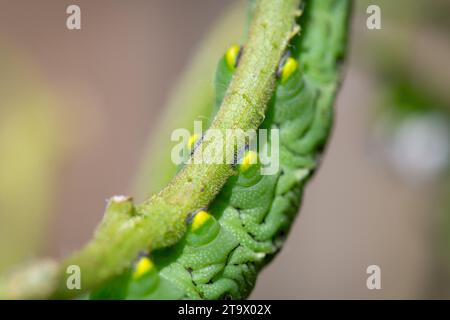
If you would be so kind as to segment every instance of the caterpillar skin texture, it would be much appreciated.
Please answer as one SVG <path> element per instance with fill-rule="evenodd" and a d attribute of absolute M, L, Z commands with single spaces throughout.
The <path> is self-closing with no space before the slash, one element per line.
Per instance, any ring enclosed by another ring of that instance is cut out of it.
<path fill-rule="evenodd" d="M 243 162 L 236 167 L 238 174 L 230 179 L 208 209 L 197 212 L 189 223 L 188 230 L 182 240 L 172 247 L 153 252 L 151 257 L 143 256 L 137 263 L 97 292 L 91 294 L 91 299 L 244 299 L 252 292 L 259 270 L 269 262 L 280 248 L 301 204 L 304 185 L 316 169 L 332 125 L 332 108 L 339 81 L 339 64 L 344 54 L 350 6 L 349 0 L 329 0 L 325 1 L 307 1 L 304 14 L 300 19 L 300 24 L 303 29 L 301 36 L 292 40 L 291 55 L 281 66 L 274 95 L 269 105 L 262 128 L 278 128 L 280 132 L 280 167 L 275 175 L 261 175 L 260 163 L 250 164 L 249 158 L 257 157 L 253 151 L 246 152 Z M 238 61 L 239 50 L 233 45 L 219 62 L 216 77 L 216 106 L 220 104 Z"/>

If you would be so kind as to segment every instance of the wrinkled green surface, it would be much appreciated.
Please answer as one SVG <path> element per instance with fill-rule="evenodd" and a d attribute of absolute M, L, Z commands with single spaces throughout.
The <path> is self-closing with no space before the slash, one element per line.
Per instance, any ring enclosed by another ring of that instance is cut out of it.
<path fill-rule="evenodd" d="M 280 248 L 300 206 L 304 186 L 318 165 L 318 160 L 326 142 L 332 123 L 332 108 L 339 81 L 339 66 L 344 54 L 350 2 L 345 0 L 328 1 L 308 1 L 305 10 L 305 14 L 301 19 L 302 35 L 292 41 L 294 45 L 293 56 L 299 59 L 300 66 L 283 85 L 278 82 L 275 93 L 269 104 L 265 120 L 260 127 L 280 129 L 280 168 L 275 175 L 261 175 L 259 165 L 252 165 L 249 170 L 231 178 L 207 210 L 214 216 L 194 232 L 190 227 L 182 239 L 175 246 L 153 252 L 151 257 L 156 266 L 137 281 L 131 277 L 133 267 L 125 274 L 112 281 L 106 287 L 91 296 L 96 299 L 120 298 L 141 299 L 218 299 L 225 298 L 242 299 L 248 297 L 255 284 L 258 271 L 267 263 Z M 216 79 L 216 105 L 220 103 L 232 74 L 223 59 L 219 63 Z"/>

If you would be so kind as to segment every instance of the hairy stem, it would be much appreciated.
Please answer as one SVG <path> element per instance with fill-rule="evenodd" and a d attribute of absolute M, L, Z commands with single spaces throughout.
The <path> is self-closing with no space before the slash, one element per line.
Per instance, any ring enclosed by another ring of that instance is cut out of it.
<path fill-rule="evenodd" d="M 229 164 L 211 164 L 203 163 L 188 165 L 160 192 L 134 208 L 129 199 L 116 199 L 111 201 L 106 213 L 104 221 L 100 226 L 93 240 L 83 249 L 56 267 L 46 269 L 46 289 L 40 292 L 38 298 L 69 298 L 98 287 L 113 276 L 118 274 L 135 259 L 141 250 L 152 250 L 176 243 L 186 231 L 185 220 L 188 214 L 208 206 L 234 171 Z M 257 129 L 263 120 L 267 103 L 274 91 L 276 69 L 295 28 L 295 20 L 300 0 L 260 0 L 252 20 L 246 45 L 235 74 L 219 111 L 210 128 L 222 130 L 231 129 Z M 14 279 L 32 279 L 33 281 L 16 286 L 8 280 L 0 281 L 0 298 L 13 298 L 30 297 L 28 286 L 39 285 L 38 276 L 30 277 L 23 276 Z M 81 271 L 81 290 L 68 290 L 66 283 L 67 277 L 66 270 L 69 265 L 78 265 Z M 222 141 L 208 139 L 208 132 L 206 132 L 204 141 L 193 154 L 194 159 L 206 147 L 217 150 L 224 147 Z M 232 139 L 225 139 L 226 150 L 233 150 L 236 142 Z M 8 288 L 15 288 L 13 297 L 8 294 Z"/>
<path fill-rule="evenodd" d="M 171 161 L 171 149 L 173 145 L 167 142 L 174 128 L 183 128 L 192 131 L 194 127 L 194 121 L 202 121 L 206 123 L 205 119 L 209 119 L 213 110 L 214 92 L 214 86 L 212 82 L 217 62 L 221 57 L 225 48 L 238 39 L 243 39 L 242 35 L 246 24 L 245 19 L 248 10 L 245 10 L 247 1 L 241 0 L 232 4 L 221 16 L 208 31 L 207 35 L 196 48 L 189 64 L 176 82 L 162 113 L 153 127 L 147 148 L 140 167 L 137 171 L 134 195 L 135 199 L 144 199 L 149 195 L 162 189 L 171 179 L 177 171 L 177 165 Z"/>

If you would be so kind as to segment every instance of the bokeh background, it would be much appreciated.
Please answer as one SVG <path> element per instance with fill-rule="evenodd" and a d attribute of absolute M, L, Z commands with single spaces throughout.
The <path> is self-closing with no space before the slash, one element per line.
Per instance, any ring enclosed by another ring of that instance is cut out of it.
<path fill-rule="evenodd" d="M 67 255 L 87 242 L 102 217 L 106 199 L 115 194 L 132 194 L 139 200 L 165 183 L 171 169 L 158 169 L 171 147 L 169 133 L 196 112 L 200 117 L 212 95 L 213 69 L 218 58 L 228 45 L 240 41 L 245 18 L 245 6 L 242 1 L 220 0 L 134 0 L 130 1 L 0 0 L 0 272 L 39 257 L 48 256 L 59 258 Z M 390 298 L 450 298 L 450 187 L 449 168 L 450 58 L 450 2 L 443 0 L 372 0 L 355 0 L 351 39 L 345 79 L 336 106 L 336 123 L 321 169 L 307 189 L 302 210 L 281 253 L 261 274 L 251 298 L 259 299 L 339 298 L 373 299 Z M 66 7 L 74 3 L 81 7 L 82 30 L 66 29 Z M 379 4 L 382 15 L 382 30 L 369 30 L 366 26 L 368 4 Z M 380 265 L 382 290 L 367 290 L 368 265 Z"/>

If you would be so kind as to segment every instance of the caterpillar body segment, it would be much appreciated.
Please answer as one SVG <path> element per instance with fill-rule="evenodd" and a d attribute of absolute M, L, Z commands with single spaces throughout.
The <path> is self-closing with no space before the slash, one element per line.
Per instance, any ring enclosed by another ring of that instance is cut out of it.
<path fill-rule="evenodd" d="M 227 50 L 223 56 L 219 61 L 216 72 L 215 77 L 215 101 L 212 114 L 211 121 L 213 117 L 218 111 L 224 97 L 229 84 L 236 68 L 238 64 L 241 53 L 243 49 L 240 45 L 231 45 Z"/>
<path fill-rule="evenodd" d="M 280 249 L 300 206 L 305 184 L 317 168 L 332 125 L 333 103 L 338 86 L 340 62 L 344 54 L 346 33 L 350 6 L 350 0 L 325 0 L 321 1 L 306 1 L 305 12 L 299 19 L 303 33 L 292 40 L 291 54 L 281 65 L 275 92 L 268 106 L 265 119 L 260 128 L 279 130 L 279 169 L 272 175 L 262 175 L 262 163 L 253 149 L 244 153 L 240 164 L 236 166 L 236 175 L 231 177 L 207 210 L 200 210 L 190 221 L 185 235 L 177 244 L 151 253 L 151 263 L 144 263 L 143 272 L 139 262 L 124 274 L 119 275 L 104 288 L 93 294 L 93 298 L 172 299 L 244 299 L 252 292 L 259 271 Z M 238 61 L 237 47 L 233 45 L 219 62 L 216 77 L 216 110 L 220 105 Z M 117 297 L 110 293 L 116 290 Z M 273 142 L 269 139 L 269 148 Z"/>

